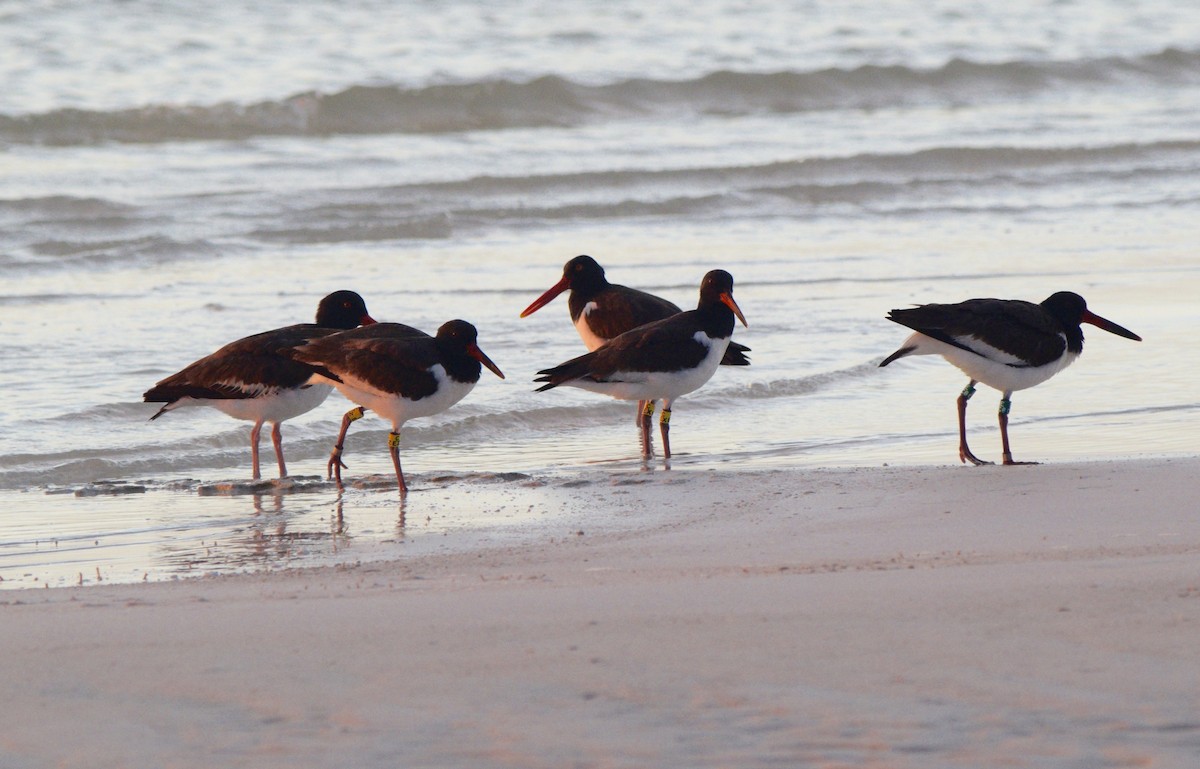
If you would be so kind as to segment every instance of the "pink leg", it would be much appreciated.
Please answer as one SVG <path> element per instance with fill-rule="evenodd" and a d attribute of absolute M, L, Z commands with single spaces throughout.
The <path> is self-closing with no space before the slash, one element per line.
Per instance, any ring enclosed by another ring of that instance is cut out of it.
<path fill-rule="evenodd" d="M 963 390 L 957 400 L 960 445 L 959 450 L 961 463 L 969 461 L 977 466 L 992 463 L 980 459 L 973 454 L 968 446 L 966 436 L 966 424 L 965 420 L 967 403 L 974 393 L 976 380 L 971 380 L 967 387 Z"/>
<path fill-rule="evenodd" d="M 400 440 L 400 434 L 394 431 L 389 433 L 388 443 L 397 478 L 400 495 L 403 497 L 407 494 L 408 488 L 404 479 L 398 451 Z"/>
<path fill-rule="evenodd" d="M 276 455 L 279 469 L 279 476 L 281 479 L 287 477 L 287 470 L 282 449 L 281 428 L 279 422 L 274 422 L 272 432 L 272 440 Z"/>
<path fill-rule="evenodd" d="M 364 416 L 365 410 L 362 406 L 358 406 L 344 414 L 338 437 L 327 465 L 327 477 L 335 477 L 339 488 L 342 484 L 340 469 L 347 467 L 341 460 L 344 443 L 350 424 Z"/>
<path fill-rule="evenodd" d="M 1007 429 L 1008 425 L 1008 413 L 1011 407 L 1010 393 L 1005 393 L 1001 403 L 998 418 L 1002 441 L 1002 449 L 1003 465 L 1030 465 L 1039 464 L 1036 462 L 1018 462 L 1013 460 L 1011 452 Z"/>
<path fill-rule="evenodd" d="M 261 477 L 260 471 L 259 450 L 259 441 L 261 429 L 263 425 L 263 421 L 259 420 L 254 425 L 250 433 L 253 471 L 252 480 L 259 480 Z"/>
<path fill-rule="evenodd" d="M 644 405 L 641 412 L 641 436 L 642 456 L 645 460 L 652 456 L 652 444 L 650 436 L 650 427 L 655 405 L 654 401 L 643 401 Z"/>
<path fill-rule="evenodd" d="M 668 460 L 671 456 L 669 437 L 671 409 L 672 401 L 666 400 L 660 415 L 660 430 L 663 446 L 664 458 Z"/>

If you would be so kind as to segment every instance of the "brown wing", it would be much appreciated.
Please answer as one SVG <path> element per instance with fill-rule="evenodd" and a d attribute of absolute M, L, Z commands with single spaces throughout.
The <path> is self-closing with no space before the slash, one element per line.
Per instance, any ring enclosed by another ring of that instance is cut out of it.
<path fill-rule="evenodd" d="M 596 305 L 587 315 L 588 324 L 597 335 L 604 339 L 612 339 L 639 326 L 676 315 L 681 311 L 678 306 L 655 295 L 626 287 L 614 285 L 595 299 Z M 577 319 L 587 302 L 580 302 L 573 292 L 569 302 L 572 319 Z"/>
<path fill-rule="evenodd" d="M 232 342 L 159 382 L 144 394 L 144 401 L 170 403 L 185 397 L 209 399 L 244 399 L 260 397 L 303 385 L 311 375 L 311 368 L 291 359 L 287 353 L 290 348 L 336 332 L 310 324 L 300 324 L 258 334 Z"/>
<path fill-rule="evenodd" d="M 441 361 L 435 339 L 424 334 L 405 338 L 384 334 L 378 330 L 371 333 L 358 334 L 375 328 L 368 326 L 349 332 L 345 332 L 316 340 L 296 350 L 296 359 L 310 364 L 322 373 L 331 372 L 337 380 L 349 375 L 383 392 L 395 393 L 414 400 L 431 395 L 437 390 L 437 382 L 429 369 Z"/>

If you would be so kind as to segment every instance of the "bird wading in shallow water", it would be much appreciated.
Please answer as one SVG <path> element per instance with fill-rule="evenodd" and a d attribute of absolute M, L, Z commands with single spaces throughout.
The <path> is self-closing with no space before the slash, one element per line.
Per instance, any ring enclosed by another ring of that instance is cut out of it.
<path fill-rule="evenodd" d="M 230 343 L 161 381 L 144 393 L 144 402 L 165 403 L 150 419 L 154 420 L 168 412 L 185 406 L 211 406 L 232 417 L 254 422 L 250 435 L 254 480 L 260 479 L 259 438 L 263 423 L 272 422 L 272 438 L 281 479 L 287 475 L 282 446 L 280 423 L 311 410 L 322 403 L 332 390 L 331 386 L 307 383 L 312 373 L 309 368 L 292 360 L 288 353 L 291 348 L 316 338 L 374 323 L 360 295 L 352 291 L 337 291 L 323 298 L 319 304 L 315 324 L 297 324 L 249 336 Z"/>
<path fill-rule="evenodd" d="M 656 399 L 664 401 L 660 427 L 665 458 L 670 458 L 669 423 L 674 399 L 697 389 L 709 380 L 726 354 L 737 318 L 746 326 L 745 318 L 733 297 L 733 277 L 725 270 L 712 270 L 702 279 L 698 308 L 637 327 L 621 334 L 586 354 L 540 372 L 536 382 L 544 382 L 539 392 L 563 385 L 576 387 L 621 399 L 648 403 L 641 413 L 641 445 L 643 458 L 651 455 L 650 426 Z"/>
<path fill-rule="evenodd" d="M 682 311 L 677 305 L 653 294 L 609 282 L 601 265 L 589 255 L 578 255 L 565 263 L 561 279 L 530 304 L 520 315 L 523 319 L 546 305 L 562 293 L 569 290 L 568 307 L 572 322 L 588 350 L 592 351 L 621 334 L 640 326 L 678 314 Z M 735 342 L 730 342 L 720 363 L 729 366 L 745 366 L 751 364 L 746 355 L 750 348 Z M 646 403 L 639 401 L 635 420 L 640 430 Z"/>
<path fill-rule="evenodd" d="M 337 439 L 332 449 L 327 465 L 327 477 L 336 479 L 337 485 L 342 486 L 341 470 L 348 467 L 342 460 L 345 440 L 351 423 L 365 416 L 366 410 L 361 406 L 355 406 L 346 412 L 343 416 Z M 434 337 L 421 330 L 398 323 L 389 322 L 387 323 L 376 323 L 368 327 L 362 327 L 355 338 L 359 340 L 374 338 L 397 340 L 402 338 L 431 339 Z"/>
<path fill-rule="evenodd" d="M 373 411 L 392 423 L 388 444 L 401 496 L 408 492 L 398 453 L 401 426 L 410 419 L 442 413 L 464 397 L 477 385 L 483 365 L 503 379 L 503 372 L 478 348 L 476 327 L 463 320 L 452 320 L 442 325 L 434 337 L 413 335 L 413 328 L 399 324 L 385 323 L 319 338 L 294 350 L 295 359 L 309 365 L 314 382 L 328 382 L 362 409 Z"/>
<path fill-rule="evenodd" d="M 967 403 L 974 393 L 976 384 L 981 382 L 1002 392 L 999 411 L 1003 464 L 1008 465 L 1037 463 L 1013 461 L 1007 430 L 1012 393 L 1044 382 L 1069 365 L 1081 354 L 1084 339 L 1081 324 L 1088 323 L 1114 334 L 1140 342 L 1138 335 L 1089 311 L 1084 298 L 1072 292 L 1057 292 L 1038 304 L 1019 300 L 975 299 L 955 304 L 930 304 L 890 311 L 887 318 L 914 331 L 897 350 L 879 364 L 881 368 L 900 358 L 912 355 L 938 354 L 967 374 L 971 379 L 957 399 L 960 461 L 977 465 L 990 464 L 972 454 L 967 444 L 965 419 Z"/>

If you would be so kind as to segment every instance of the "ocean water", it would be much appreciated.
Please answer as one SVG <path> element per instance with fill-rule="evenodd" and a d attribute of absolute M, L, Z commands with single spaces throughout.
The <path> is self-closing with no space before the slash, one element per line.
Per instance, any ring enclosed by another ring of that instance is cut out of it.
<path fill-rule="evenodd" d="M 534 394 L 534 372 L 582 352 L 562 298 L 525 320 L 518 313 L 557 278 L 566 259 L 588 252 L 607 268 L 609 278 L 691 305 L 706 270 L 729 269 L 749 325 L 734 336 L 753 350 L 751 368 L 723 368 L 703 389 L 678 401 L 673 419 L 674 477 L 727 470 L 888 464 L 957 464 L 954 400 L 966 377 L 936 358 L 876 366 L 906 335 L 883 317 L 894 306 L 986 296 L 1039 300 L 1059 289 L 1083 293 L 1093 310 L 1143 335 L 1140 345 L 1089 327 L 1083 358 L 1050 382 L 1015 396 L 1010 430 L 1017 459 L 1056 461 L 1194 454 L 1200 429 L 1200 351 L 1200 19 L 1187 4 L 1160 0 L 848 3 L 765 0 L 664 2 L 230 2 L 216 5 L 10 0 L 0 10 L 0 417 L 0 588 L 143 580 L 387 557 L 449 542 L 540 535 L 566 524 L 554 487 L 639 477 L 662 466 L 641 467 L 631 405 L 568 389 Z M 209 409 L 180 410 L 152 423 L 140 394 L 157 380 L 234 338 L 311 318 L 321 295 L 346 287 L 363 293 L 374 316 L 433 330 L 448 318 L 468 318 L 507 379 L 485 375 L 469 398 L 441 416 L 408 424 L 401 451 L 414 493 L 399 506 L 381 419 L 357 422 L 347 445 L 348 478 L 361 480 L 341 494 L 321 476 L 345 403 L 339 396 L 283 427 L 292 484 L 249 485 L 248 426 Z M 973 450 L 997 459 L 996 393 L 982 387 L 969 412 Z"/>

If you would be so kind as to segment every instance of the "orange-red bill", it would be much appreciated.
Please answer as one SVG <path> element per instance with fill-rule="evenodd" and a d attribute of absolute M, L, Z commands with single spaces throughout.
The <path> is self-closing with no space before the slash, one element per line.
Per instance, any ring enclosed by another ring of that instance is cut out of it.
<path fill-rule="evenodd" d="M 1142 341 L 1140 336 L 1129 330 L 1113 322 L 1099 316 L 1085 309 L 1081 318 L 1081 322 L 1089 323 L 1113 334 L 1137 341 Z"/>
<path fill-rule="evenodd" d="M 568 277 L 564 276 L 561 280 L 545 292 L 527 307 L 520 315 L 521 318 L 526 317 L 536 311 L 550 302 L 560 294 L 568 289 L 570 281 Z"/>
<path fill-rule="evenodd" d="M 468 354 L 480 362 L 500 378 L 504 380 L 505 376 L 497 366 L 477 345 L 473 344 L 467 348 Z"/>
<path fill-rule="evenodd" d="M 735 314 L 738 319 L 742 322 L 743 326 L 749 327 L 740 309 L 730 293 L 724 292 L 719 297 L 720 301 L 730 308 Z"/>

